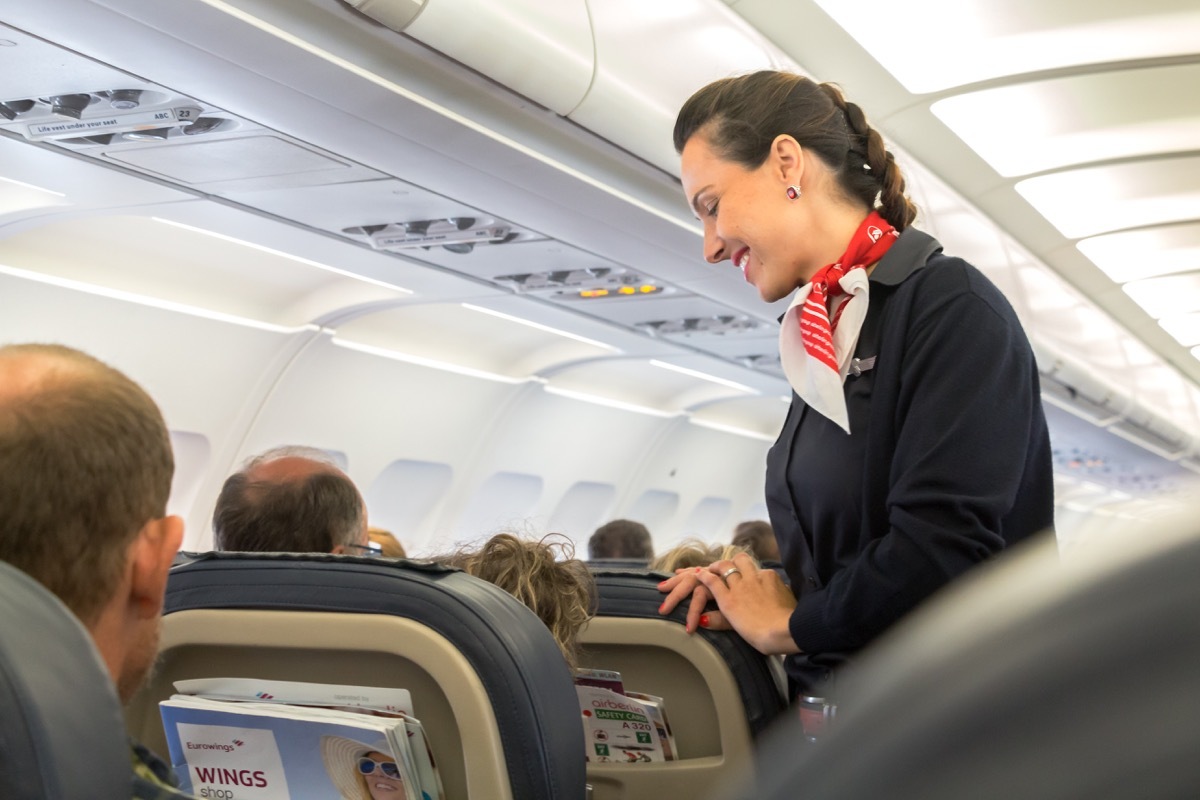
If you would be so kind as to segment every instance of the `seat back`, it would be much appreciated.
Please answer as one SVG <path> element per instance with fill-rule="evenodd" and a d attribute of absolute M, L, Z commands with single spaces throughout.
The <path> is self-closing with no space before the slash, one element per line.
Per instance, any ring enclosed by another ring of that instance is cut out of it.
<path fill-rule="evenodd" d="M 783 688 L 768 658 L 758 653 L 735 633 L 702 630 L 690 636 L 684 631 L 685 612 L 682 606 L 666 618 L 657 614 L 663 598 L 656 585 L 667 576 L 642 570 L 594 571 L 599 597 L 598 613 L 581 635 L 582 666 L 620 671 L 626 689 L 663 697 L 679 751 L 679 760 L 662 764 L 588 764 L 588 781 L 597 800 L 703 796 L 715 784 L 750 770 L 755 739 L 785 707 Z"/>
<path fill-rule="evenodd" d="M 121 710 L 110 676 L 87 632 L 68 608 L 35 580 L 5 562 L 0 562 L 0 796 L 8 800 L 105 800 L 130 798 L 132 775 L 129 747 L 125 739 Z"/>
<path fill-rule="evenodd" d="M 763 757 L 762 786 L 735 797 L 784 799 L 802 792 L 806 800 L 888 798 L 892 800 L 998 800 L 1015 797 L 1045 800 L 1137 798 L 1151 800 L 1200 796 L 1200 713 L 1200 537 L 1192 520 L 1188 531 L 1147 531 L 1092 546 L 1091 551 L 1060 560 L 1052 537 L 1022 554 L 1014 553 L 957 586 L 902 623 L 839 682 L 839 697 L 845 698 L 827 735 L 809 748 L 798 747 L 799 733 L 793 726 L 772 736 Z"/>
<path fill-rule="evenodd" d="M 174 680 L 222 676 L 405 688 L 411 692 L 415 714 L 424 724 L 448 798 L 582 799 L 585 792 L 582 733 L 570 673 L 550 632 L 523 604 L 491 584 L 438 565 L 343 556 L 218 553 L 173 568 L 168 585 L 158 674 L 129 708 L 132 730 L 149 743 L 164 744 L 157 703 L 171 695 Z"/>

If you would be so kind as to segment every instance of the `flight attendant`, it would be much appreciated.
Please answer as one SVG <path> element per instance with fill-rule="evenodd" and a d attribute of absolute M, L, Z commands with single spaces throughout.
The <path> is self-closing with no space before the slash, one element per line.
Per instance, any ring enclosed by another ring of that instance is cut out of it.
<path fill-rule="evenodd" d="M 879 134 L 837 87 L 788 73 L 766 71 L 713 82 L 693 95 L 678 114 L 674 133 L 686 198 L 703 225 L 705 258 L 713 264 L 729 261 L 768 303 L 794 296 L 781 322 L 781 361 L 794 395 L 781 434 L 767 456 L 766 501 L 790 587 L 745 555 L 677 575 L 662 583 L 664 615 L 691 596 L 686 627 L 733 628 L 762 653 L 785 655 L 793 696 L 834 691 L 831 677 L 843 662 L 940 588 L 969 569 L 1054 523 L 1051 451 L 1034 356 L 1016 315 L 1002 293 L 979 271 L 961 259 L 945 255 L 937 240 L 911 227 L 918 211 L 904 194 L 905 179 Z M 720 610 L 704 611 L 711 598 Z"/>

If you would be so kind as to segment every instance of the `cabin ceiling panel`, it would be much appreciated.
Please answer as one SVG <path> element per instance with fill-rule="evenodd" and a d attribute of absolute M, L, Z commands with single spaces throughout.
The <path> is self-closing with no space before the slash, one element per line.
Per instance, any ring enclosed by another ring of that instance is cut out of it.
<path fill-rule="evenodd" d="M 1076 169 L 1030 178 L 1016 184 L 1016 189 L 1067 238 L 1080 238 L 1123 229 L 1200 220 L 1200 155 Z"/>
<path fill-rule="evenodd" d="M 1200 142 L 1200 92 L 1183 89 L 1200 86 L 1200 63 L 1072 76 L 975 91 L 935 101 L 930 110 L 1003 176 L 1010 177 L 1093 162 L 1192 151 Z"/>
<path fill-rule="evenodd" d="M 46 147 L 33 146 L 20 139 L 0 135 L 0 177 L 6 178 L 54 192 L 65 196 L 55 205 L 70 206 L 72 210 L 109 208 L 193 199 L 192 194 L 122 174 L 84 160 L 66 158 Z M 0 200 L 4 197 L 5 187 L 0 184 Z"/>
<path fill-rule="evenodd" d="M 1115 282 L 1124 283 L 1132 280 L 1200 270 L 1200 221 L 1101 235 L 1081 240 L 1077 244 L 1078 249 Z"/>
<path fill-rule="evenodd" d="M 310 322 L 312 318 L 289 316 L 309 296 L 328 293 L 354 303 L 389 301 L 403 296 L 405 292 L 344 277 L 278 253 L 271 253 L 146 217 L 115 215 L 62 220 L 0 239 L 0 263 L 57 278 L 283 326 L 299 326 Z"/>
<path fill-rule="evenodd" d="M 557 363 L 600 358 L 612 355 L 616 350 L 595 340 L 588 342 L 566 338 L 557 334 L 477 311 L 460 304 L 424 304 L 371 314 L 341 325 L 338 330 L 338 339 L 520 379 L 529 378 L 537 372 Z"/>

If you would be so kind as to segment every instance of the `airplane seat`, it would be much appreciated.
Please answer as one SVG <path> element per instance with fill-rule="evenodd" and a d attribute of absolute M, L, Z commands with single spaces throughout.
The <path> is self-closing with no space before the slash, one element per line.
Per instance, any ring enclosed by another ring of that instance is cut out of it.
<path fill-rule="evenodd" d="M 601 571 L 618 569 L 629 570 L 645 571 L 650 560 L 642 558 L 599 558 L 587 560 L 585 563 L 590 570 L 595 571 Z"/>
<path fill-rule="evenodd" d="M 527 607 L 495 586 L 458 570 L 431 563 L 316 554 L 210 553 L 171 570 L 166 594 L 159 670 L 128 710 L 132 731 L 149 746 L 166 750 L 157 703 L 173 694 L 173 681 L 203 677 L 239 677 L 404 688 L 411 692 L 414 712 L 425 728 L 448 798 L 502 798 L 506 800 L 582 799 L 586 792 L 582 732 L 572 677 L 549 630 Z"/>
<path fill-rule="evenodd" d="M 663 697 L 679 753 L 679 761 L 630 765 L 589 762 L 587 772 L 595 800 L 704 796 L 714 784 L 751 769 L 756 737 L 786 708 L 784 689 L 769 657 L 761 655 L 735 633 L 702 630 L 691 636 L 684 631 L 685 608 L 681 607 L 665 617 L 657 614 L 663 598 L 656 585 L 667 576 L 646 570 L 623 570 L 594 571 L 599 601 L 597 614 L 581 634 L 581 667 L 620 671 L 626 689 Z"/>
<path fill-rule="evenodd" d="M 1197 678 L 1200 656 L 1200 531 L 1194 521 L 1181 528 L 1130 530 L 1126 536 L 1090 544 L 1082 552 L 1059 554 L 1052 537 L 981 570 L 905 621 L 847 671 L 838 688 L 843 701 L 829 732 L 803 748 L 795 723 L 765 737 L 760 787 L 731 797 L 781 799 L 803 794 L 806 800 L 888 798 L 892 800 L 998 800 L 1017 797 L 1045 800 L 1137 798 L 1151 800 L 1200 796 L 1200 682 Z"/>
<path fill-rule="evenodd" d="M 8 800 L 129 800 L 132 781 L 131 756 L 125 735 L 121 707 L 108 671 L 90 637 L 73 613 L 37 581 L 4 561 L 0 563 L 0 796 Z"/>

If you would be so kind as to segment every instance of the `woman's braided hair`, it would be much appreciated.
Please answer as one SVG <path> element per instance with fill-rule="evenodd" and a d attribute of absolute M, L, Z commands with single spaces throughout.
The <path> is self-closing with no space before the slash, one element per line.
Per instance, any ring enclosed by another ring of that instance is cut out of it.
<path fill-rule="evenodd" d="M 679 153 L 698 131 L 721 155 L 752 170 L 766 160 L 776 136 L 789 133 L 801 146 L 816 154 L 834 173 L 838 184 L 847 197 L 879 213 L 900 232 L 916 218 L 917 210 L 904 193 L 906 183 L 892 153 L 887 150 L 880 134 L 869 125 L 860 106 L 846 100 L 837 85 L 826 83 L 819 84 L 791 72 L 761 71 L 712 82 L 692 95 L 678 114 L 674 130 L 674 146 Z"/>

